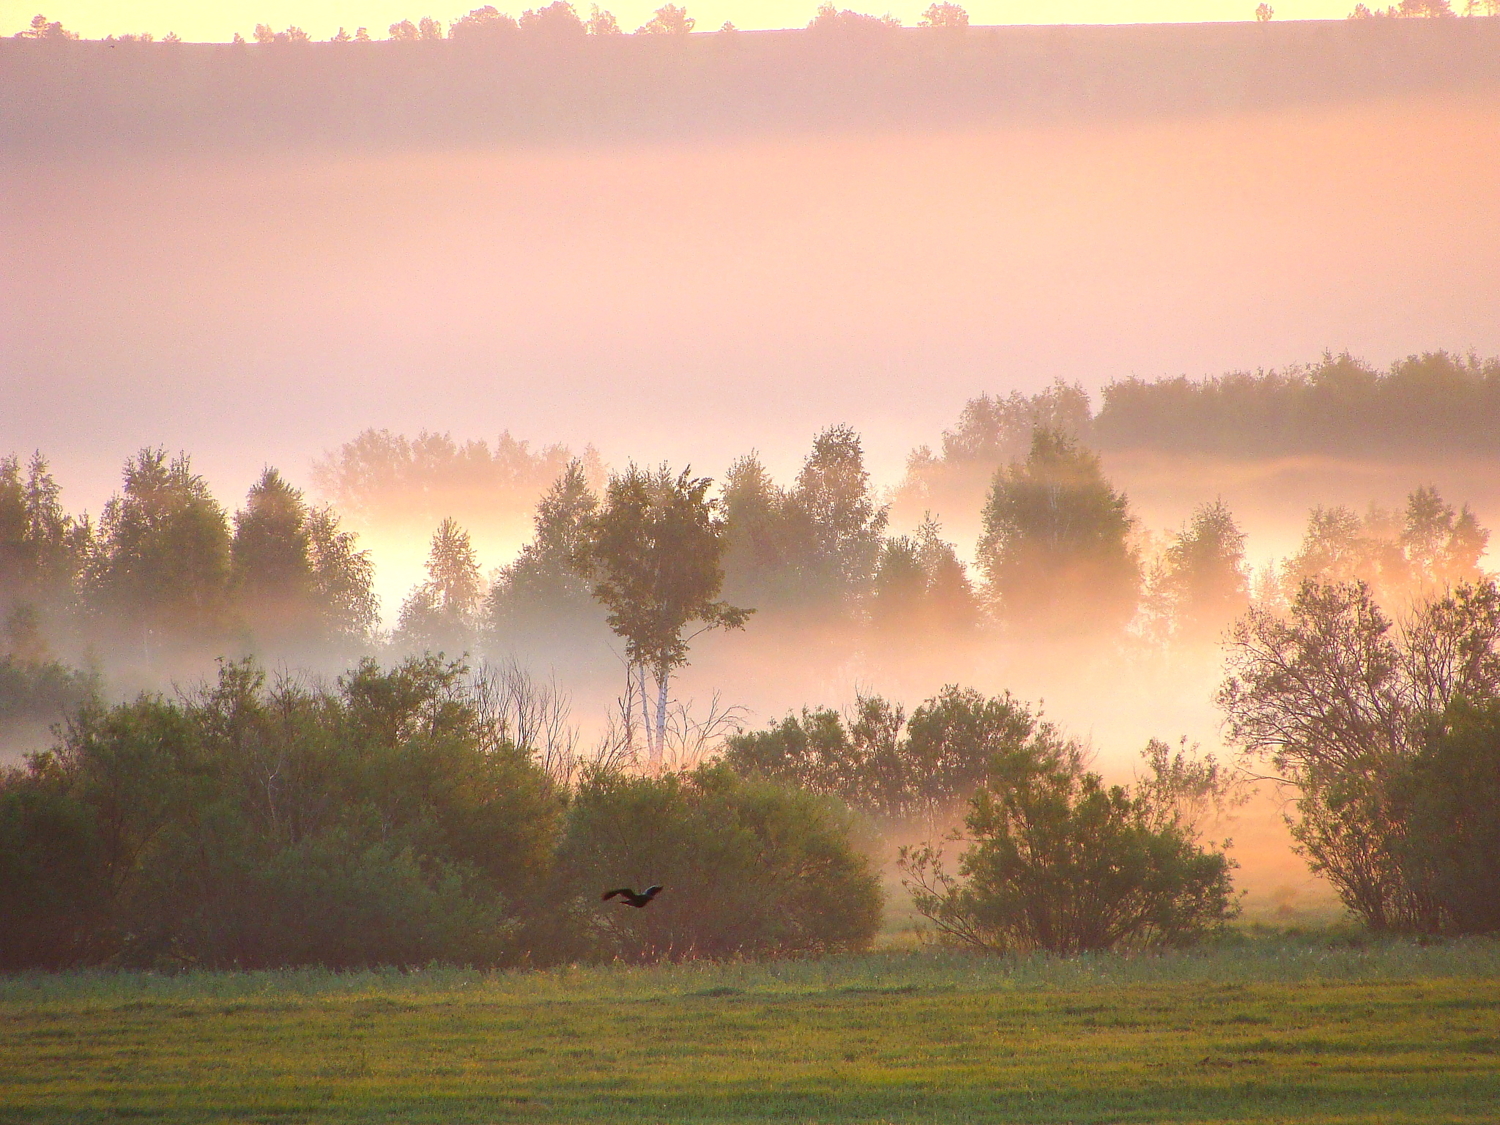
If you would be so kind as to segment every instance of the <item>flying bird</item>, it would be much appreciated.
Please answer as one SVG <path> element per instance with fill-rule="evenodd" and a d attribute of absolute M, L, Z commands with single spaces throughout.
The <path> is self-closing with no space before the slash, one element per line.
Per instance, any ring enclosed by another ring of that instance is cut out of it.
<path fill-rule="evenodd" d="M 607 901 L 618 896 L 623 903 L 638 909 L 643 908 L 649 904 L 664 888 L 660 885 L 651 885 L 638 894 L 631 887 L 625 887 L 604 892 L 601 897 L 601 901 Z"/>

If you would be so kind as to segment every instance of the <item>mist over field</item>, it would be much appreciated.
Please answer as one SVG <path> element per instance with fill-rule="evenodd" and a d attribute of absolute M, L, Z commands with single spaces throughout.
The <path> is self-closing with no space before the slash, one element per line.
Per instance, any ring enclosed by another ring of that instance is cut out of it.
<path fill-rule="evenodd" d="M 319 71 L 333 54 L 235 56 L 229 47 L 131 45 L 132 59 L 46 56 L 0 41 L 0 452 L 47 455 L 68 512 L 100 514 L 128 457 L 149 446 L 185 452 L 230 513 L 270 465 L 312 500 L 329 500 L 371 558 L 382 627 L 394 628 L 445 516 L 467 530 L 486 580 L 533 538 L 533 507 L 560 465 L 593 446 L 597 471 L 666 462 L 722 481 L 733 460 L 755 450 L 772 480 L 790 488 L 818 434 L 844 424 L 859 436 L 874 499 L 891 505 L 889 533 L 912 534 L 930 513 L 961 561 L 975 563 L 987 486 L 1003 459 L 921 494 L 908 488 L 912 450 L 939 446 L 970 400 L 1076 383 L 1099 411 L 1111 383 L 1312 365 L 1345 352 L 1374 369 L 1440 349 L 1478 363 L 1500 353 L 1500 20 L 1463 26 L 1092 29 L 973 29 L 962 48 L 813 52 L 769 33 L 735 49 L 696 35 L 691 56 L 449 56 L 451 92 L 438 56 L 382 54 L 346 70 L 353 95 Z M 1222 656 L 1212 637 L 1145 655 L 1091 640 L 878 630 L 784 611 L 700 639 L 673 691 L 703 710 L 716 692 L 758 728 L 806 705 L 852 706 L 862 690 L 913 706 L 954 683 L 1044 704 L 1046 716 L 1087 743 L 1108 777 L 1125 780 L 1150 737 L 1220 748 Z M 1237 521 L 1253 571 L 1294 555 L 1314 505 L 1400 509 L 1426 484 L 1488 528 L 1500 526 L 1500 458 L 1473 448 L 1258 448 L 1253 437 L 1235 450 L 1097 441 L 1104 476 L 1128 497 L 1135 544 L 1147 560 L 1205 504 L 1222 499 Z M 365 509 L 337 491 L 339 449 L 367 430 L 566 447 L 547 475 L 509 492 L 365 494 Z M 565 689 L 586 739 L 597 737 L 625 682 L 620 646 L 598 626 L 580 634 L 489 645 Z M 1330 900 L 1290 851 L 1270 799 L 1227 824 L 1259 908 Z M 210 673 L 213 657 L 256 649 L 240 637 L 169 665 L 125 646 L 84 645 L 116 694 Z"/>

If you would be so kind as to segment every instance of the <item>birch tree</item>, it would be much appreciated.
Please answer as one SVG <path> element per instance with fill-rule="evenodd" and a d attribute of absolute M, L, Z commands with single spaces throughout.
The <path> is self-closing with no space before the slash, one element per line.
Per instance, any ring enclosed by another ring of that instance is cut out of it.
<path fill-rule="evenodd" d="M 606 608 L 609 627 L 625 641 L 627 672 L 627 717 L 632 716 L 638 699 L 651 762 L 662 760 L 672 672 L 686 664 L 690 640 L 711 628 L 741 629 L 751 612 L 718 599 L 723 582 L 724 524 L 716 503 L 706 496 L 711 480 L 692 477 L 689 468 L 675 476 L 666 465 L 650 471 L 633 465 L 610 480 L 602 507 L 588 523 L 577 554 L 579 568 L 591 578 L 594 597 Z M 648 690 L 648 674 L 655 682 L 654 714 Z"/>

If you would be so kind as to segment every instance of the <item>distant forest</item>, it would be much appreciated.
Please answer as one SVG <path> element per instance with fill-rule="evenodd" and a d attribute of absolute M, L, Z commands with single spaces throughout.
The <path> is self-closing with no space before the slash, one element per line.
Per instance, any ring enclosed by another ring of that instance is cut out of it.
<path fill-rule="evenodd" d="M 993 466 L 1023 454 L 1037 425 L 1060 429 L 1101 450 L 1149 449 L 1177 453 L 1193 452 L 1246 458 L 1306 454 L 1375 458 L 1464 454 L 1500 455 L 1500 356 L 1484 359 L 1441 351 L 1406 357 L 1381 370 L 1347 354 L 1326 355 L 1316 364 L 1192 379 L 1186 376 L 1118 380 L 1103 387 L 1098 413 L 1081 385 L 1058 383 L 1035 395 L 981 396 L 967 403 L 955 427 L 943 434 L 940 457 L 920 450 L 916 460 L 954 465 L 978 461 Z"/>
<path fill-rule="evenodd" d="M 894 27 L 880 19 L 833 11 L 803 31 L 681 33 L 687 13 L 663 34 L 599 34 L 564 3 L 517 22 L 494 13 L 467 33 L 442 37 L 440 24 L 385 40 L 317 43 L 266 28 L 262 43 L 205 44 L 127 39 L 76 42 L 44 23 L 39 37 L 0 39 L 0 146 L 36 150 L 301 146 L 326 148 L 630 137 L 684 138 L 765 131 L 959 126 L 991 120 L 1208 113 L 1446 93 L 1491 94 L 1500 82 L 1500 19 L 1359 19 L 1331 22 L 1055 27 Z"/>
<path fill-rule="evenodd" d="M 967 401 L 954 426 L 943 433 L 937 449 L 923 444 L 912 453 L 895 499 L 898 510 L 909 513 L 978 499 L 998 470 L 1026 455 L 1036 428 L 1054 430 L 1103 452 L 1150 451 L 1176 455 L 1197 454 L 1248 460 L 1289 456 L 1349 457 L 1373 460 L 1448 457 L 1494 457 L 1500 454 L 1500 360 L 1440 351 L 1401 358 L 1383 371 L 1347 354 L 1325 355 L 1319 363 L 1194 379 L 1184 376 L 1113 381 L 1102 389 L 1098 411 L 1083 386 L 1059 381 L 1037 393 L 984 394 Z"/>
<path fill-rule="evenodd" d="M 1214 638 L 1252 602 L 1284 603 L 1307 577 L 1364 580 L 1382 602 L 1479 576 L 1489 534 L 1466 506 L 1419 487 L 1400 511 L 1313 508 L 1299 552 L 1251 586 L 1242 530 L 1224 503 L 1203 503 L 1166 543 L 1145 542 L 1127 496 L 1110 481 L 1094 448 L 1142 448 L 1244 455 L 1454 451 L 1494 455 L 1500 442 L 1500 363 L 1433 353 L 1375 371 L 1344 355 L 1295 371 L 1110 385 L 1096 417 L 1082 388 L 1058 384 L 1037 394 L 972 399 L 936 454 L 920 448 L 894 501 L 920 513 L 925 495 L 943 489 L 979 512 L 981 532 L 971 568 L 932 518 L 908 535 L 890 532 L 890 505 L 870 479 L 859 434 L 843 425 L 821 432 L 793 481 L 776 482 L 754 454 L 739 457 L 717 481 L 628 466 L 609 473 L 593 449 L 531 448 L 503 433 L 496 443 L 367 430 L 313 467 L 321 492 L 339 506 L 312 503 L 275 469 L 267 469 L 235 513 L 220 504 L 186 458 L 147 448 L 125 462 L 121 489 L 95 518 L 67 513 L 44 456 L 0 458 L 0 657 L 25 663 L 42 678 L 19 693 L 53 702 L 84 684 L 44 670 L 52 654 L 107 650 L 136 667 L 167 667 L 194 654 L 255 653 L 304 663 L 374 652 L 533 653 L 604 635 L 609 579 L 588 558 L 600 535 L 639 539 L 654 518 L 701 536 L 709 614 L 756 611 L 756 623 L 835 626 L 854 635 L 955 638 L 991 631 L 1052 637 L 1130 634 L 1146 642 Z M 402 602 L 392 633 L 381 630 L 371 560 L 339 513 L 432 536 L 425 580 Z M 485 577 L 463 522 L 495 509 L 533 513 L 534 535 L 513 561 Z"/>

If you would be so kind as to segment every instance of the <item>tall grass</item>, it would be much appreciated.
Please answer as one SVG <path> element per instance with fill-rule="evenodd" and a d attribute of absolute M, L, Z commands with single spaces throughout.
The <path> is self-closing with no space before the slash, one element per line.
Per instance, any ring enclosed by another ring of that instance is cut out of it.
<path fill-rule="evenodd" d="M 487 971 L 437 966 L 340 972 L 315 968 L 247 972 L 185 971 L 178 973 L 101 970 L 0 975 L 0 1005 L 54 1003 L 109 1006 L 123 1003 L 273 999 L 288 1002 L 373 996 L 410 996 L 465 993 L 502 999 L 566 1001 L 702 995 L 798 995 L 845 992 L 976 992 L 1194 983 L 1270 983 L 1500 979 L 1500 940 L 1478 938 L 1429 943 L 1326 932 L 1309 934 L 1251 934 L 1195 950 L 1157 953 L 1002 957 L 935 948 L 800 960 L 760 961 L 699 961 L 643 967 L 619 964 L 534 970 Z"/>

